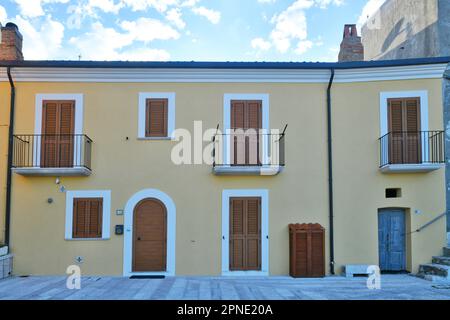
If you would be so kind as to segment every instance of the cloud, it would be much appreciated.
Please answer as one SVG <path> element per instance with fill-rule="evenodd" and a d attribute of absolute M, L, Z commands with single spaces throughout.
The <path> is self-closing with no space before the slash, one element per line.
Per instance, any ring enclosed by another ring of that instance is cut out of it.
<path fill-rule="evenodd" d="M 361 26 L 365 23 L 367 22 L 368 18 L 372 17 L 385 2 L 387 0 L 369 0 L 363 8 L 362 12 L 358 20 L 358 25 Z"/>
<path fill-rule="evenodd" d="M 2 6 L 0 4 L 0 23 L 4 24 L 2 25 L 6 24 L 7 20 L 7 14 L 6 9 Z"/>
<path fill-rule="evenodd" d="M 99 22 L 92 23 L 91 30 L 78 37 L 73 37 L 68 41 L 77 51 L 77 55 L 80 53 L 83 59 L 98 60 L 170 60 L 170 54 L 165 50 L 150 48 L 146 45 L 139 45 L 134 41 L 140 41 L 146 43 L 153 40 L 159 39 L 163 40 L 178 37 L 179 35 L 175 30 L 157 20 L 146 18 L 141 18 L 136 21 L 123 21 L 120 25 L 125 32 L 119 32 L 113 28 L 105 27 Z M 154 30 L 151 32 L 142 32 L 142 30 Z"/>
<path fill-rule="evenodd" d="M 39 60 L 52 59 L 56 57 L 61 57 L 62 43 L 64 36 L 64 27 L 60 22 L 53 20 L 51 16 L 47 16 L 42 24 L 36 28 L 30 21 L 26 20 L 19 16 L 14 19 L 15 23 L 20 26 L 20 31 L 24 38 L 23 45 L 23 51 L 25 59 L 32 59 Z"/>
<path fill-rule="evenodd" d="M 181 10 L 178 8 L 173 8 L 169 10 L 166 15 L 166 19 L 172 23 L 178 28 L 180 29 L 184 29 L 186 25 L 187 24 L 183 21 L 182 16 Z"/>
<path fill-rule="evenodd" d="M 310 0 L 297 0 L 285 10 L 279 14 L 274 16 L 271 21 L 275 26 L 270 35 L 270 38 L 278 51 L 282 53 L 287 52 L 291 45 L 292 40 L 304 41 L 307 37 L 307 24 L 305 10 L 313 6 L 314 2 Z"/>
<path fill-rule="evenodd" d="M 103 12 L 108 13 L 112 13 L 117 14 L 119 11 L 124 5 L 122 2 L 115 3 L 114 0 L 89 0 L 89 1 L 87 6 L 91 8 L 97 8 L 102 10 Z"/>
<path fill-rule="evenodd" d="M 220 22 L 221 17 L 221 13 L 219 11 L 211 10 L 213 9 L 208 9 L 202 6 L 198 7 L 195 7 L 191 10 L 196 14 L 202 16 L 203 16 L 208 19 L 211 23 L 216 24 Z"/>
<path fill-rule="evenodd" d="M 252 48 L 263 51 L 266 51 L 270 49 L 272 45 L 271 44 L 269 41 L 265 41 L 264 39 L 260 38 L 256 38 L 252 40 L 251 43 Z"/>
<path fill-rule="evenodd" d="M 116 60 L 141 61 L 166 61 L 170 60 L 170 54 L 166 50 L 158 49 L 152 49 L 143 47 L 145 48 L 135 48 L 123 51 L 124 52 L 117 53 L 117 57 Z"/>
<path fill-rule="evenodd" d="M 313 47 L 313 42 L 309 40 L 306 40 L 298 42 L 296 49 L 294 51 L 296 54 L 301 55 L 303 54 Z"/>
<path fill-rule="evenodd" d="M 42 7 L 44 4 L 57 3 L 67 3 L 71 0 L 14 0 L 17 4 L 19 7 L 20 14 L 25 17 L 35 17 L 42 16 L 44 15 L 44 11 Z"/>
<path fill-rule="evenodd" d="M 158 20 L 150 18 L 140 18 L 134 21 L 124 21 L 120 23 L 121 28 L 127 31 L 129 36 L 134 40 L 140 41 L 147 42 L 155 40 L 162 40 L 177 39 L 181 36 L 177 31 L 170 26 Z"/>
<path fill-rule="evenodd" d="M 148 9 L 149 8 L 153 8 L 160 12 L 164 12 L 171 6 L 178 5 L 179 1 L 177 0 L 121 0 L 124 5 L 129 7 L 134 11 L 143 11 Z"/>
<path fill-rule="evenodd" d="M 317 6 L 322 9 L 326 9 L 330 4 L 332 4 L 336 6 L 340 6 L 344 4 L 345 0 L 315 0 Z"/>

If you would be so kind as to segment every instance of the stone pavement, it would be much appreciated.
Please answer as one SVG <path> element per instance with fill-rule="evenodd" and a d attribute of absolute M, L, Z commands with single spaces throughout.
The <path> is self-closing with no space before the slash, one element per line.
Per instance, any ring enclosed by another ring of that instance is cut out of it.
<path fill-rule="evenodd" d="M 317 299 L 322 300 L 336 300 L 340 299 L 359 300 L 423 299 L 427 300 L 450 299 L 450 286 L 434 283 L 407 275 L 382 275 L 381 290 L 369 290 L 366 285 L 367 278 L 359 278 L 329 277 L 322 279 L 295 279 L 287 277 L 171 277 L 164 279 L 132 279 L 121 277 L 82 277 L 81 290 L 70 290 L 66 288 L 66 277 L 60 276 L 32 276 L 24 278 L 14 277 L 0 280 L 0 299 L 77 299 L 118 299 L 122 300 L 135 299 L 170 299 L 207 300 L 211 299 L 240 300 L 280 300 L 284 299 L 307 300 Z"/>

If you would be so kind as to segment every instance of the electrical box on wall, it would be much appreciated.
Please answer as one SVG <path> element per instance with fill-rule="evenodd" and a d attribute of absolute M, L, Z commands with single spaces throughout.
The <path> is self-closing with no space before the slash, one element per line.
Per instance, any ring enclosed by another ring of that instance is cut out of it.
<path fill-rule="evenodd" d="M 122 225 L 116 225 L 115 228 L 115 234 L 118 235 L 123 235 L 124 230 L 124 226 Z"/>

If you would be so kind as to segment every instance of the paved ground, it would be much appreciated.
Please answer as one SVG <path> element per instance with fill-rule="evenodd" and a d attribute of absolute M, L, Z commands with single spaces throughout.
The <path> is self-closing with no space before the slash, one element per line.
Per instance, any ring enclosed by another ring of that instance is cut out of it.
<path fill-rule="evenodd" d="M 294 279 L 286 277 L 248 278 L 179 277 L 171 277 L 164 279 L 131 279 L 119 277 L 82 277 L 81 290 L 67 290 L 65 277 L 54 277 L 36 276 L 24 278 L 16 277 L 0 280 L 0 299 L 169 299 L 188 299 L 192 300 L 225 299 L 235 300 L 270 299 L 276 300 L 283 299 L 345 299 L 368 300 L 391 299 L 424 299 L 429 300 L 450 299 L 450 287 L 444 288 L 434 288 L 437 284 L 406 275 L 382 275 L 381 290 L 367 290 L 365 278 L 358 278 L 348 279 L 341 277 L 328 277 L 324 279 Z"/>

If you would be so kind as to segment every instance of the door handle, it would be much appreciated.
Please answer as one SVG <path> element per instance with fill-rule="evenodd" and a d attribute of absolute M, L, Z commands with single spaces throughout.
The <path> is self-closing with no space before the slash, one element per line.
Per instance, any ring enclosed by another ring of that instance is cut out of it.
<path fill-rule="evenodd" d="M 136 239 L 139 241 L 141 241 L 141 238 L 139 237 Z"/>

